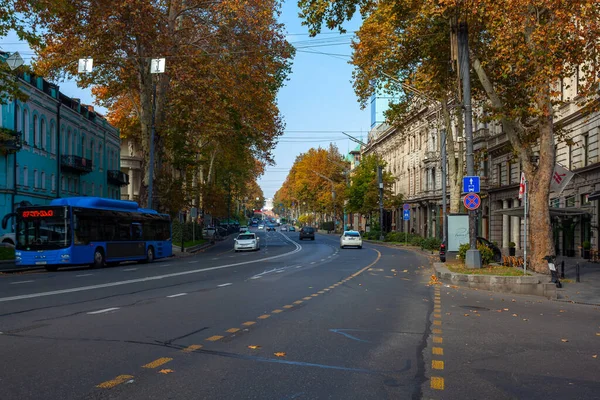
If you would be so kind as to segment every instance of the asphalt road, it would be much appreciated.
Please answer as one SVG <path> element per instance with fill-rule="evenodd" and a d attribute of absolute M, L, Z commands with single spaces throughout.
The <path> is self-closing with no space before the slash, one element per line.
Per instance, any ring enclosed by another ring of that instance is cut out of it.
<path fill-rule="evenodd" d="M 316 240 L 298 242 L 298 233 L 260 232 L 262 247 L 259 252 L 233 253 L 232 237 L 195 256 L 163 260 L 147 265 L 131 264 L 97 270 L 84 268 L 0 276 L 0 399 L 433 399 L 600 399 L 600 368 L 595 354 L 600 353 L 600 328 L 598 308 L 546 301 L 538 298 L 501 296 L 438 284 L 431 280 L 426 256 L 415 252 L 367 244 L 361 249 L 340 249 L 336 236 L 317 235 Z"/>

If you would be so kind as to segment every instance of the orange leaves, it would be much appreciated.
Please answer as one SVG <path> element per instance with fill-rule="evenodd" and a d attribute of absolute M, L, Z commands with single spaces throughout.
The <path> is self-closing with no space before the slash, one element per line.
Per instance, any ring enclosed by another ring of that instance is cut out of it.
<path fill-rule="evenodd" d="M 277 357 L 285 357 L 286 355 L 286 353 L 284 352 L 276 352 L 273 354 Z"/>

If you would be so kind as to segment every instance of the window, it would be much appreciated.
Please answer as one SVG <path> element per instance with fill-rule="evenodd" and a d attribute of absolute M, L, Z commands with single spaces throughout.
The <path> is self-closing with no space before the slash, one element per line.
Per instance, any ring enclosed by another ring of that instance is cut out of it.
<path fill-rule="evenodd" d="M 45 190 L 46 188 L 46 174 L 47 173 L 43 172 L 41 174 L 41 188 Z"/>
<path fill-rule="evenodd" d="M 57 149 L 57 142 L 56 144 L 57 136 L 57 132 L 55 132 L 55 126 L 54 122 L 51 122 L 50 127 L 50 132 L 51 142 L 50 152 L 53 154 L 55 154 Z"/>
<path fill-rule="evenodd" d="M 19 105 L 17 105 L 16 108 L 16 130 L 17 132 L 21 131 L 22 127 L 21 113 L 21 109 Z"/>
<path fill-rule="evenodd" d="M 74 192 L 74 180 L 72 178 L 68 178 L 68 188 L 69 192 Z"/>
<path fill-rule="evenodd" d="M 93 182 L 91 185 L 91 195 L 94 196 L 95 196 L 95 185 Z"/>
<path fill-rule="evenodd" d="M 95 158 L 96 160 L 95 154 L 94 141 L 92 140 L 90 140 L 90 158 L 92 162 L 92 168 L 94 168 L 95 164 Z"/>
<path fill-rule="evenodd" d="M 585 133 L 583 136 L 582 144 L 583 160 L 583 166 L 587 166 L 589 163 L 589 133 Z"/>
<path fill-rule="evenodd" d="M 20 168 L 18 163 L 16 166 L 16 179 L 17 185 L 19 185 L 20 179 Z"/>
<path fill-rule="evenodd" d="M 23 186 L 27 187 L 28 185 L 28 168 L 26 165 L 23 169 L 23 176 L 24 174 L 23 181 Z"/>
<path fill-rule="evenodd" d="M 99 197 L 104 197 L 103 190 L 103 185 L 100 185 L 99 188 Z"/>
<path fill-rule="evenodd" d="M 432 168 L 432 190 L 436 190 L 436 169 L 434 168 Z"/>
<path fill-rule="evenodd" d="M 55 192 L 56 190 L 56 178 L 54 174 L 52 174 L 51 177 L 51 188 L 52 192 Z"/>
<path fill-rule="evenodd" d="M 81 146 L 81 157 L 86 158 L 88 157 L 86 155 L 87 149 L 85 136 L 82 137 Z"/>
<path fill-rule="evenodd" d="M 73 149 L 72 134 L 70 129 L 68 129 L 67 132 L 67 141 L 65 144 L 66 153 L 70 155 L 73 155 Z"/>
<path fill-rule="evenodd" d="M 99 143 L 99 152 L 98 150 L 99 161 L 98 163 L 100 171 L 103 167 L 103 148 L 101 143 Z"/>
<path fill-rule="evenodd" d="M 560 199 L 558 198 L 553 198 L 555 199 L 551 199 L 549 203 L 549 206 L 553 208 L 559 208 L 560 206 Z"/>
<path fill-rule="evenodd" d="M 581 196 L 581 206 L 585 206 L 590 204 L 589 195 L 590 194 L 584 194 L 582 195 Z"/>
<path fill-rule="evenodd" d="M 567 148 L 568 154 L 568 169 L 571 170 L 573 169 L 573 147 L 570 143 Z"/>
<path fill-rule="evenodd" d="M 40 147 L 40 134 L 38 126 L 38 119 L 37 115 L 34 115 L 33 120 L 33 129 L 34 139 L 33 143 L 34 147 Z"/>
<path fill-rule="evenodd" d="M 502 180 L 502 166 L 501 164 L 497 164 L 496 167 L 496 181 L 498 185 L 501 185 L 502 183 L 501 178 Z"/>
<path fill-rule="evenodd" d="M 62 177 L 61 178 L 61 191 L 66 191 L 66 180 L 64 176 Z"/>
<path fill-rule="evenodd" d="M 45 150 L 47 150 L 47 139 L 46 124 L 44 119 L 41 119 L 40 124 L 41 145 L 41 148 Z"/>
<path fill-rule="evenodd" d="M 566 207 L 575 207 L 575 196 L 569 196 L 571 197 L 567 197 L 565 203 L 566 203 Z"/>

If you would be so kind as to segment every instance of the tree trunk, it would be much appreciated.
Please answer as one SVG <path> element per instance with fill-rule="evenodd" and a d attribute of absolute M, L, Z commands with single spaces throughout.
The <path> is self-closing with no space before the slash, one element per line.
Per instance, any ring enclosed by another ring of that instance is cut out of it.
<path fill-rule="evenodd" d="M 446 140 L 449 183 L 450 205 L 450 213 L 457 213 L 460 211 L 461 197 L 461 188 L 463 173 L 463 161 L 462 143 L 458 142 L 458 151 L 457 153 L 456 143 L 454 135 L 454 130 L 452 129 L 451 116 L 446 104 L 447 103 L 442 103 L 446 129 Z M 458 119 L 458 127 L 457 132 L 461 132 L 462 126 L 462 118 L 459 112 Z M 458 163 L 454 161 L 458 159 Z"/>

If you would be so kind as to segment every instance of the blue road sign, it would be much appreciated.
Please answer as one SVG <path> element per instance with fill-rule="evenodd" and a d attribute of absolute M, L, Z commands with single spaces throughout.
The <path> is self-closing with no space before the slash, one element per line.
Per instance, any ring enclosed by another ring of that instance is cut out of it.
<path fill-rule="evenodd" d="M 464 197 L 463 202 L 464 206 L 469 210 L 473 210 L 478 209 L 481 203 L 480 196 L 475 193 L 469 193 Z"/>
<path fill-rule="evenodd" d="M 409 210 L 410 208 L 410 204 L 406 203 L 403 205 L 403 210 Z"/>
<path fill-rule="evenodd" d="M 403 213 L 403 220 L 407 220 L 406 221 L 410 220 L 410 210 L 408 209 L 409 210 L 404 210 Z"/>
<path fill-rule="evenodd" d="M 467 176 L 463 177 L 463 192 L 468 193 L 479 193 L 480 191 L 480 177 L 476 176 Z"/>

